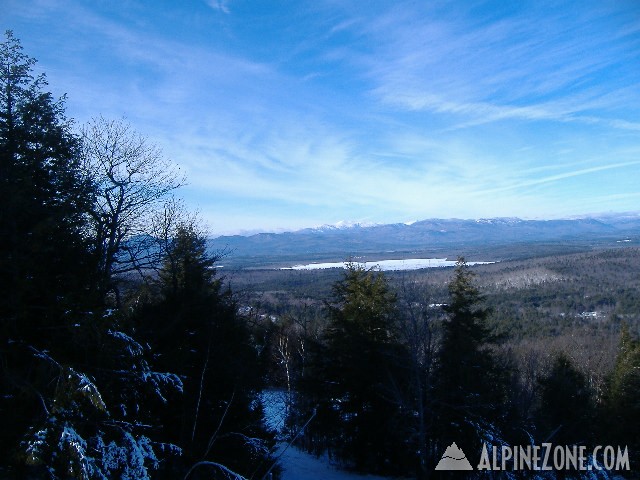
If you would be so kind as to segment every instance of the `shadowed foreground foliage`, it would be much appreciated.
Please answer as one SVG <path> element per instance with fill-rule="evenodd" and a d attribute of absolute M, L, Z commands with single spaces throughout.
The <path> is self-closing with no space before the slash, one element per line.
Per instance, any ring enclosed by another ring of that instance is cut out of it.
<path fill-rule="evenodd" d="M 195 464 L 189 478 L 207 478 L 219 474 L 261 475 L 271 464 L 272 434 L 265 430 L 257 393 L 261 386 L 260 369 L 247 325 L 238 317 L 231 293 L 223 290 L 213 268 L 215 258 L 205 253 L 203 236 L 196 230 L 192 217 L 182 215 L 168 194 L 181 182 L 171 179 L 159 152 L 138 135 L 131 135 L 126 124 L 99 120 L 93 123 L 93 135 L 79 135 L 64 114 L 64 103 L 45 91 L 46 78 L 32 76 L 33 60 L 24 54 L 18 40 L 9 31 L 0 47 L 0 268 L 2 280 L 0 302 L 0 417 L 4 420 L 0 437 L 0 477 L 7 478 L 92 479 L 120 478 L 135 479 L 184 477 Z"/>

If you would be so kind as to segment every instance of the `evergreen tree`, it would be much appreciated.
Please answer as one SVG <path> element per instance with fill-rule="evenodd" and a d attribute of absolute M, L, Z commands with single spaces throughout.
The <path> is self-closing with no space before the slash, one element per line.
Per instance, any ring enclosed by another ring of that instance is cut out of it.
<path fill-rule="evenodd" d="M 177 229 L 174 237 L 170 241 L 165 253 L 165 260 L 160 273 L 160 278 L 163 292 L 166 298 L 173 299 L 181 297 L 185 299 L 208 295 L 220 288 L 220 282 L 215 277 L 214 265 L 216 261 L 216 257 L 208 255 L 206 249 L 206 238 L 198 233 L 194 224 L 181 224 Z"/>
<path fill-rule="evenodd" d="M 92 198 L 93 190 L 82 169 L 78 154 L 79 140 L 71 131 L 71 122 L 64 117 L 64 100 L 54 101 L 50 93 L 43 91 L 47 84 L 44 75 L 33 78 L 32 70 L 35 60 L 25 55 L 18 40 L 8 30 L 5 42 L 0 44 L 0 268 L 2 274 L 2 299 L 0 303 L 0 312 L 4 334 L 17 335 L 41 334 L 34 326 L 51 323 L 50 316 L 60 315 L 73 303 L 82 301 L 86 294 L 87 279 L 92 273 L 91 257 L 88 250 L 85 226 L 86 214 Z"/>
<path fill-rule="evenodd" d="M 541 391 L 540 400 L 541 439 L 558 444 L 584 444 L 590 440 L 590 433 L 594 418 L 593 402 L 591 392 L 585 376 L 575 368 L 570 359 L 565 354 L 561 354 L 556 357 L 549 373 L 540 380 Z"/>
<path fill-rule="evenodd" d="M 159 276 L 160 302 L 145 306 L 138 314 L 139 331 L 151 346 L 156 362 L 160 367 L 176 373 L 183 381 L 184 393 L 173 401 L 173 408 L 165 411 L 163 418 L 165 439 L 180 446 L 184 455 L 168 474 L 169 478 L 186 468 L 199 464 L 193 475 L 215 468 L 214 464 L 222 465 L 248 477 L 269 467 L 271 461 L 270 450 L 273 445 L 273 436 L 264 428 L 262 411 L 256 398 L 262 379 L 257 353 L 252 344 L 248 327 L 236 313 L 237 308 L 230 291 L 225 290 L 213 267 L 216 259 L 206 252 L 206 238 L 191 224 L 181 224 L 177 229 L 167 249 L 164 263 Z"/>
<path fill-rule="evenodd" d="M 503 411 L 506 377 L 490 347 L 495 339 L 487 325 L 488 310 L 483 307 L 483 297 L 473 282 L 474 276 L 462 257 L 457 262 L 453 279 L 449 285 L 450 300 L 445 309 L 448 317 L 442 327 L 442 340 L 438 354 L 433 393 L 434 417 L 432 434 L 437 452 L 443 452 L 446 447 L 455 441 L 466 453 L 479 449 L 484 441 L 499 440 L 499 426 Z"/>
<path fill-rule="evenodd" d="M 0 293 L 0 413 L 3 419 L 3 433 L 0 437 L 0 475 L 4 478 L 149 478 L 150 470 L 159 467 L 159 453 L 165 446 L 152 441 L 152 417 L 144 413 L 149 402 L 166 402 L 167 391 L 181 388 L 181 380 L 174 375 L 155 372 L 144 357 L 141 345 L 119 328 L 120 315 L 101 310 L 96 291 L 91 289 L 98 269 L 87 219 L 96 191 L 82 167 L 79 152 L 79 139 L 71 132 L 71 123 L 64 116 L 64 101 L 54 101 L 50 93 L 43 91 L 46 81 L 44 76 L 34 77 L 32 71 L 34 60 L 25 55 L 18 40 L 8 31 L 0 46 L 0 265 L 2 283 Z"/>
<path fill-rule="evenodd" d="M 35 412 L 40 416 L 45 415 L 44 397 L 54 393 L 42 383 L 49 378 L 50 364 L 36 352 L 56 351 L 63 360 L 71 354 L 59 345 L 69 334 L 76 320 L 69 313 L 86 304 L 88 278 L 91 274 L 91 256 L 86 245 L 83 229 L 83 215 L 90 200 L 92 186 L 84 180 L 77 154 L 78 140 L 71 131 L 71 123 L 64 117 L 64 101 L 54 101 L 50 93 L 43 91 L 47 79 L 42 75 L 34 78 L 32 71 L 35 60 L 24 54 L 19 41 L 7 30 L 5 41 L 0 44 L 0 361 L 1 380 L 0 415 L 6 420 L 0 442 L 0 464 L 10 465 L 15 463 L 18 450 L 18 441 L 32 421 Z"/>
<path fill-rule="evenodd" d="M 638 433 L 640 426 L 640 341 L 633 338 L 626 324 L 622 328 L 619 348 L 615 366 L 608 383 L 609 388 L 605 398 L 605 423 L 602 428 L 604 436 L 612 445 L 627 445 L 629 449 L 632 470 L 636 469 L 640 461 L 640 440 Z"/>
<path fill-rule="evenodd" d="M 407 413 L 402 410 L 398 401 L 398 385 L 404 384 L 406 373 L 403 367 L 407 360 L 406 350 L 398 343 L 395 322 L 395 295 L 391 292 L 383 274 L 350 264 L 343 279 L 334 284 L 332 301 L 327 305 L 329 323 L 324 338 L 324 344 L 313 357 L 303 386 L 307 403 L 317 404 L 317 417 L 305 430 L 307 446 L 319 451 L 326 449 L 345 463 L 361 470 L 392 473 L 406 472 L 412 458 L 406 444 Z"/>

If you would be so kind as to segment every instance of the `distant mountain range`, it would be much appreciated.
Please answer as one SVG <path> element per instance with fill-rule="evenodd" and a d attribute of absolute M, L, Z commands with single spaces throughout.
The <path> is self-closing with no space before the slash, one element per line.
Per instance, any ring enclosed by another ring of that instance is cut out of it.
<path fill-rule="evenodd" d="M 266 256 L 275 257 L 334 255 L 342 258 L 346 256 L 374 252 L 422 251 L 480 246 L 504 245 L 538 242 L 632 242 L 636 245 L 640 237 L 640 213 L 603 215 L 595 217 L 552 220 L 524 220 L 517 218 L 499 218 L 472 220 L 450 219 L 431 219 L 407 223 L 376 225 L 355 224 L 309 228 L 297 231 L 281 233 L 262 233 L 249 236 L 221 236 L 210 240 L 209 246 L 214 250 L 227 252 L 229 258 Z"/>

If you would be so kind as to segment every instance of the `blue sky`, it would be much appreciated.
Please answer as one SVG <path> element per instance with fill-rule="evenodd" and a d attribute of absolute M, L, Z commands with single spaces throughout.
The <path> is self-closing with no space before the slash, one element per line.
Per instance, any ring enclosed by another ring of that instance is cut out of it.
<path fill-rule="evenodd" d="M 214 233 L 291 229 L 341 222 L 391 223 L 429 218 L 518 216 L 524 218 L 555 218 L 603 212 L 640 211 L 640 7 L 635 0 L 599 1 L 405 1 L 149 0 L 0 0 L 3 29 L 12 29 L 30 55 L 38 59 L 37 68 L 45 72 L 55 95 L 68 93 L 67 112 L 80 124 L 98 115 L 126 119 L 187 172 L 189 184 L 180 193 L 190 207 L 199 211 Z"/>

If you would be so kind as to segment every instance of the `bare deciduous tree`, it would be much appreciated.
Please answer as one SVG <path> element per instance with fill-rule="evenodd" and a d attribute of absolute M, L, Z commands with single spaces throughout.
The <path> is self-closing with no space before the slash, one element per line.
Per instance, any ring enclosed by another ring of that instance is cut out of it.
<path fill-rule="evenodd" d="M 129 124 L 122 120 L 109 120 L 99 117 L 89 122 L 83 129 L 83 156 L 86 170 L 97 191 L 91 215 L 94 232 L 96 253 L 100 263 L 98 286 L 103 295 L 113 291 L 118 299 L 117 278 L 134 271 L 141 272 L 146 268 L 153 267 L 162 254 L 153 235 L 153 217 L 176 189 L 185 183 L 185 178 L 179 168 L 164 157 L 158 147 L 149 143 L 146 138 L 133 130 Z"/>
<path fill-rule="evenodd" d="M 436 346 L 439 340 L 437 331 L 434 325 L 436 319 L 434 314 L 428 312 L 429 299 L 423 286 L 409 281 L 403 276 L 401 281 L 398 299 L 399 309 L 402 313 L 400 327 L 402 341 L 407 347 L 410 359 L 409 370 L 409 395 L 396 395 L 396 400 L 401 403 L 403 407 L 415 412 L 414 422 L 411 432 L 418 447 L 417 451 L 419 464 L 418 478 L 424 478 L 427 474 L 427 467 L 430 459 L 434 454 L 432 445 L 428 438 L 428 433 L 431 428 L 431 413 L 432 407 L 430 393 L 436 354 Z"/>

